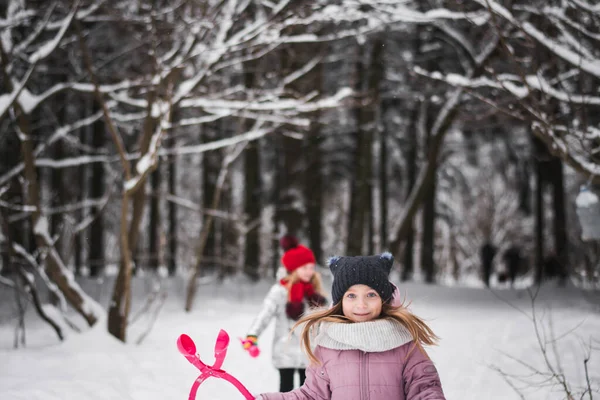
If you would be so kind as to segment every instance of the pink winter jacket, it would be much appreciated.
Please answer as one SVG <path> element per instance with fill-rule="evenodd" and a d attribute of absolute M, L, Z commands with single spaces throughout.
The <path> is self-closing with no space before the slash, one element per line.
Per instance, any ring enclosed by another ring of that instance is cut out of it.
<path fill-rule="evenodd" d="M 356 349 L 338 349 L 342 347 L 361 347 L 354 342 L 331 346 L 331 340 L 325 340 L 326 345 L 337 348 L 328 348 L 318 345 L 315 349 L 315 356 L 321 361 L 321 365 L 313 365 L 306 369 L 306 380 L 303 386 L 291 392 L 262 394 L 258 399 L 272 400 L 445 400 L 438 373 L 431 360 L 416 347 L 413 341 L 402 340 L 404 344 L 384 351 L 367 351 Z M 372 343 L 378 339 L 367 339 L 367 346 L 381 347 L 381 345 Z M 388 342 L 383 347 L 393 345 Z"/>

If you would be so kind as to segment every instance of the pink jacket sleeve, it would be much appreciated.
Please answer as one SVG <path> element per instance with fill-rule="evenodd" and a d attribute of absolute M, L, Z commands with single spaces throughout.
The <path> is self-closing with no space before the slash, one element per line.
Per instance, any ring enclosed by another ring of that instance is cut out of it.
<path fill-rule="evenodd" d="M 442 390 L 441 383 L 437 370 L 431 360 L 422 352 L 417 348 L 413 348 L 409 356 L 403 372 L 403 376 L 406 400 L 446 400 Z"/>
<path fill-rule="evenodd" d="M 263 400 L 329 400 L 331 397 L 331 393 L 329 385 L 329 378 L 323 364 L 311 365 L 306 370 L 306 379 L 303 386 L 290 392 L 282 393 L 266 393 L 259 396 L 256 398 Z M 321 360 L 318 346 L 315 351 L 315 356 Z"/>

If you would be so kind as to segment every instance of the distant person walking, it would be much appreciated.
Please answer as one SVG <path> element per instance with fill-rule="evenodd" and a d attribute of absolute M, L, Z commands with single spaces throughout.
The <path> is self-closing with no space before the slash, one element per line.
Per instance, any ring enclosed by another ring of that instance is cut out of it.
<path fill-rule="evenodd" d="M 489 288 L 490 282 L 490 278 L 493 271 L 493 260 L 496 254 L 497 250 L 495 246 L 489 242 L 485 242 L 480 250 L 480 254 L 482 270 L 482 276 L 484 284 Z"/>
<path fill-rule="evenodd" d="M 513 245 L 504 251 L 502 258 L 505 265 L 507 274 L 510 281 L 511 287 L 513 287 L 515 280 L 520 268 L 522 261 L 520 247 L 516 245 Z"/>

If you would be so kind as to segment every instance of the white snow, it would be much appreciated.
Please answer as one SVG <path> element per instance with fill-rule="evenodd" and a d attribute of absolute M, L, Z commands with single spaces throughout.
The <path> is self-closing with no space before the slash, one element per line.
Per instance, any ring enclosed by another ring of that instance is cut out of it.
<path fill-rule="evenodd" d="M 42 216 L 40 216 L 35 224 L 33 230 L 36 235 L 39 235 L 48 238 L 50 238 L 48 221 L 46 217 Z M 52 242 L 50 239 L 48 243 Z"/>
<path fill-rule="evenodd" d="M 12 350 L 15 319 L 4 318 L 0 329 L 0 398 L 15 400 L 94 400 L 99 399 L 184 400 L 199 372 L 178 353 L 175 342 L 180 334 L 186 333 L 194 340 L 202 360 L 212 364 L 215 339 L 220 329 L 226 329 L 231 340 L 223 368 L 239 379 L 253 393 L 278 390 L 278 373 L 270 363 L 272 326 L 258 339 L 262 354 L 254 360 L 245 354 L 238 342 L 259 310 L 261 301 L 271 283 L 263 282 L 253 285 L 239 279 L 221 284 L 212 283 L 201 287 L 192 312 L 183 312 L 184 281 L 180 277 L 163 281 L 168 297 L 152 330 L 141 344 L 134 344 L 151 323 L 149 317 L 138 320 L 128 331 L 128 344 L 121 343 L 106 333 L 106 320 L 100 320 L 95 327 L 81 334 L 71 334 L 65 343 L 59 343 L 50 329 L 34 317 L 32 310 L 27 315 L 27 348 Z M 416 283 L 398 285 L 412 303 L 411 309 L 426 320 L 441 338 L 440 345 L 428 350 L 439 371 L 447 399 L 510 400 L 521 398 L 505 381 L 497 369 L 522 377 L 527 382 L 541 382 L 544 377 L 533 374 L 522 362 L 542 371 L 546 371 L 536 338 L 533 324 L 527 316 L 531 314 L 530 298 L 524 290 L 490 290 L 476 288 L 432 286 Z M 597 391 L 600 378 L 600 359 L 597 348 L 600 322 L 597 293 L 583 293 L 572 287 L 561 289 L 549 284 L 542 289 L 536 301 L 537 313 L 545 339 L 551 341 L 550 321 L 557 341 L 547 347 L 551 362 L 555 362 L 554 344 L 558 352 L 561 366 L 574 391 L 585 385 L 584 358 L 588 342 L 597 347 L 587 365 L 593 387 Z M 243 399 L 241 395 L 225 381 L 211 377 L 199 387 L 197 400 Z M 523 389 L 524 398 L 549 400 L 565 398 L 559 386 L 551 381 Z M 133 315 L 145 302 L 145 298 L 154 288 L 145 277 L 134 279 Z M 0 315 L 6 316 L 15 310 L 8 310 L 14 303 L 12 291 L 4 290 Z M 108 304 L 108 282 L 87 281 L 86 285 L 99 285 L 94 292 L 103 294 L 102 303 Z M 527 383 L 513 382 L 516 387 L 522 388 Z"/>
<path fill-rule="evenodd" d="M 582 190 L 578 195 L 576 198 L 576 203 L 577 207 L 590 207 L 595 204 L 599 202 L 598 196 L 592 192 L 588 190 Z"/>

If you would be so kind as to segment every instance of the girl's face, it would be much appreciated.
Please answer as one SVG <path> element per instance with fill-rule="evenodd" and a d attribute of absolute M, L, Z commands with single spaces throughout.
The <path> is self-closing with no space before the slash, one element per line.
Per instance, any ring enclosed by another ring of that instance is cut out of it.
<path fill-rule="evenodd" d="M 298 279 L 304 282 L 309 282 L 312 278 L 315 272 L 315 264 L 313 263 L 309 263 L 300 267 L 295 270 L 297 275 Z"/>
<path fill-rule="evenodd" d="M 342 304 L 343 314 L 348 318 L 354 322 L 365 322 L 376 318 L 381 314 L 382 306 L 382 300 L 377 292 L 367 285 L 358 284 L 350 287 L 345 293 L 342 300 Z"/>

